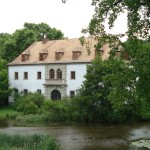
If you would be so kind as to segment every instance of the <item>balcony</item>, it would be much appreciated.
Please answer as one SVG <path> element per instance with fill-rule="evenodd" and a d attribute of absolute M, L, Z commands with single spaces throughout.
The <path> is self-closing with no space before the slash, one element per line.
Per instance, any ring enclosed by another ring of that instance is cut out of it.
<path fill-rule="evenodd" d="M 44 85 L 66 85 L 66 80 L 62 79 L 46 79 Z"/>

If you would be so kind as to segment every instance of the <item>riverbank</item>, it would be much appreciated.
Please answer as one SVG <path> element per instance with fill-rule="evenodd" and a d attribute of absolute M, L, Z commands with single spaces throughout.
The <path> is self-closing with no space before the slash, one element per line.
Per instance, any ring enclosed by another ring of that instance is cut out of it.
<path fill-rule="evenodd" d="M 18 134 L 12 135 L 1 133 L 0 134 L 0 150 L 35 150 L 33 149 L 40 150 L 59 150 L 59 146 L 57 142 L 52 138 L 50 136 L 34 134 L 32 135 L 20 135 Z"/>
<path fill-rule="evenodd" d="M 1 119 L 6 119 L 10 116 L 13 116 L 18 112 L 14 110 L 12 106 L 1 106 L 0 109 L 0 119 L 3 120 Z"/>
<path fill-rule="evenodd" d="M 132 142 L 143 140 L 149 140 L 150 138 L 150 122 L 127 123 L 125 123 L 119 124 L 121 123 L 113 124 L 114 123 L 106 124 L 95 124 L 83 123 L 85 124 L 77 123 L 73 123 L 75 124 L 69 123 L 67 124 L 60 122 L 48 124 L 37 124 L 31 125 L 33 124 L 20 125 L 20 122 L 16 122 L 15 124 L 6 121 L 6 123 L 0 122 L 0 124 L 4 124 L 5 125 L 0 127 L 0 132 L 12 135 L 16 134 L 23 135 L 31 135 L 35 134 L 52 136 L 53 137 L 57 140 L 60 145 L 60 149 L 63 150 L 100 150 L 98 149 L 105 150 L 115 150 L 119 149 L 124 150 L 137 150 L 141 148 L 134 145 L 132 145 Z"/>

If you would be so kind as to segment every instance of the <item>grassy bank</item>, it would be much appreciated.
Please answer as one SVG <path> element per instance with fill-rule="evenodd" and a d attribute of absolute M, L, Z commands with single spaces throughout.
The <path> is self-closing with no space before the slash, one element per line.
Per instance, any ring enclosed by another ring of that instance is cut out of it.
<path fill-rule="evenodd" d="M 2 106 L 4 107 L 0 107 L 0 119 L 5 119 L 9 116 L 15 115 L 17 113 L 13 108 L 12 106 Z"/>
<path fill-rule="evenodd" d="M 33 135 L 9 135 L 1 133 L 0 136 L 0 150 L 59 150 L 59 146 L 57 142 L 53 139 L 48 136 L 38 135 L 37 134 Z"/>

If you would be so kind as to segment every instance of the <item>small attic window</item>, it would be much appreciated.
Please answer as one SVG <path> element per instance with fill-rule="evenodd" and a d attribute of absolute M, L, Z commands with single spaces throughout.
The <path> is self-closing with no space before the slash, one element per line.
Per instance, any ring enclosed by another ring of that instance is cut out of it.
<path fill-rule="evenodd" d="M 82 49 L 79 47 L 80 48 L 75 48 L 72 52 L 72 58 L 73 60 L 77 60 L 81 54 L 82 53 Z"/>
<path fill-rule="evenodd" d="M 121 55 L 121 51 L 119 50 L 118 49 L 115 53 L 116 58 L 117 57 L 120 57 Z"/>
<path fill-rule="evenodd" d="M 55 60 L 59 60 L 63 57 L 64 53 L 64 50 L 62 49 L 60 49 L 56 51 L 55 54 Z"/>
<path fill-rule="evenodd" d="M 42 50 L 39 54 L 39 61 L 41 61 L 45 60 L 48 54 L 48 51 L 46 50 Z"/>
<path fill-rule="evenodd" d="M 27 60 L 28 60 L 30 53 L 29 51 L 26 51 L 22 53 L 21 56 L 21 61 L 23 62 Z"/>
<path fill-rule="evenodd" d="M 98 49 L 100 50 L 95 50 L 95 56 L 97 55 L 101 55 L 100 56 L 104 53 L 104 49 Z"/>

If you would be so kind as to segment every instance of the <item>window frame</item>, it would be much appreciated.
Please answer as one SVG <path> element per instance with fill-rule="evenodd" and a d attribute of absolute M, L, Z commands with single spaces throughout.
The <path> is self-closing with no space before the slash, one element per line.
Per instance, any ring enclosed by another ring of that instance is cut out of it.
<path fill-rule="evenodd" d="M 24 89 L 24 94 L 28 94 L 28 89 Z"/>
<path fill-rule="evenodd" d="M 14 79 L 17 80 L 19 79 L 19 73 L 18 72 L 14 72 Z"/>
<path fill-rule="evenodd" d="M 71 90 L 70 93 L 70 98 L 73 98 L 75 95 L 75 91 Z"/>
<path fill-rule="evenodd" d="M 37 73 L 37 79 L 42 79 L 42 74 L 39 70 Z"/>
<path fill-rule="evenodd" d="M 57 79 L 62 79 L 62 71 L 59 69 L 57 69 Z"/>
<path fill-rule="evenodd" d="M 42 90 L 41 89 L 37 89 L 37 94 L 38 92 L 41 96 L 42 93 Z"/>
<path fill-rule="evenodd" d="M 55 70 L 54 69 L 50 69 L 49 72 L 49 79 L 55 79 Z"/>
<path fill-rule="evenodd" d="M 71 79 L 75 80 L 76 78 L 76 72 L 75 71 L 71 71 L 70 74 L 70 79 Z"/>
<path fill-rule="evenodd" d="M 24 80 L 28 80 L 28 72 L 24 72 Z"/>

